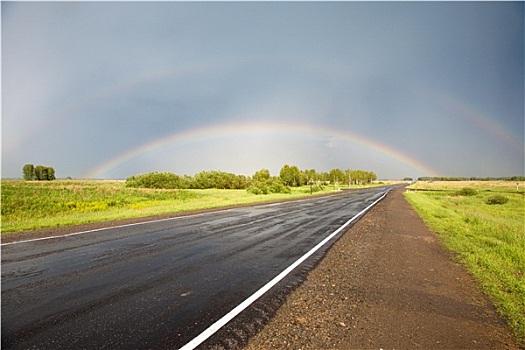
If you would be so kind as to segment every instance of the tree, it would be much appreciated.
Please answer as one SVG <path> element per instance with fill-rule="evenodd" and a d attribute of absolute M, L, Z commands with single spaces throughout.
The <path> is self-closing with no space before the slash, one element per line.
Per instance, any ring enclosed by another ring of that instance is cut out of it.
<path fill-rule="evenodd" d="M 282 181 L 285 186 L 299 186 L 300 184 L 300 172 L 298 167 L 296 166 L 290 166 L 286 164 L 287 165 L 284 165 L 280 172 L 280 177 Z"/>
<path fill-rule="evenodd" d="M 56 179 L 55 176 L 55 172 L 54 168 L 46 166 L 40 165 L 39 165 L 34 168 L 35 179 L 39 181 L 51 181 Z"/>
<path fill-rule="evenodd" d="M 53 167 L 47 167 L 47 179 L 48 181 L 52 181 L 56 179 L 55 175 L 55 171 Z"/>
<path fill-rule="evenodd" d="M 23 176 L 24 180 L 30 181 L 35 179 L 35 168 L 33 164 L 25 164 L 23 168 Z"/>
<path fill-rule="evenodd" d="M 330 182 L 332 182 L 334 184 L 341 182 L 343 182 L 345 179 L 345 175 L 342 170 L 338 169 L 339 168 L 335 168 L 331 170 L 330 169 L 329 176 Z"/>
<path fill-rule="evenodd" d="M 262 169 L 258 171 L 253 175 L 253 180 L 258 181 L 265 181 L 269 179 L 270 178 L 270 174 L 269 170 L 265 169 Z"/>
<path fill-rule="evenodd" d="M 35 173 L 35 179 L 40 181 L 43 180 L 43 169 L 44 167 L 40 165 L 39 165 L 34 168 Z"/>
<path fill-rule="evenodd" d="M 301 172 L 302 178 L 304 182 L 304 184 L 308 184 L 309 180 L 318 181 L 320 180 L 320 176 L 317 173 L 315 169 L 308 169 L 310 170 L 305 170 Z"/>
<path fill-rule="evenodd" d="M 350 184 L 356 184 L 358 185 L 363 184 L 370 183 L 373 181 L 377 180 L 377 176 L 374 172 L 370 171 L 358 170 L 346 170 L 346 179 L 349 185 Z"/>
<path fill-rule="evenodd" d="M 345 181 L 348 185 L 348 187 L 350 187 L 352 182 L 351 170 L 347 169 L 344 173 L 345 173 Z"/>

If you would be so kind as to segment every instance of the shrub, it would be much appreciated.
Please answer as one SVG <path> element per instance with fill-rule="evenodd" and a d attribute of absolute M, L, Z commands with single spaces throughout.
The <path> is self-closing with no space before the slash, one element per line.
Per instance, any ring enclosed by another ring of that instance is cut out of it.
<path fill-rule="evenodd" d="M 287 194 L 292 193 L 290 187 L 284 185 L 280 180 L 276 179 L 268 179 L 265 181 L 252 181 L 252 183 L 247 189 L 248 192 L 258 195 L 264 194 L 265 195 L 271 193 L 285 193 Z"/>
<path fill-rule="evenodd" d="M 269 187 L 266 183 L 266 181 L 252 181 L 252 184 L 247 188 L 247 192 L 254 193 L 252 194 L 259 195 L 271 193 Z"/>
<path fill-rule="evenodd" d="M 161 189 L 174 189 L 182 187 L 182 182 L 180 177 L 172 173 L 166 172 L 152 172 L 150 173 L 142 174 L 129 177 L 126 180 L 126 187 L 144 188 Z"/>
<path fill-rule="evenodd" d="M 290 194 L 291 192 L 291 191 L 290 187 L 286 186 L 279 181 L 272 181 L 271 185 L 269 186 L 270 190 L 270 192 L 275 193 L 283 193 Z"/>
<path fill-rule="evenodd" d="M 502 195 L 494 195 L 487 198 L 486 203 L 487 204 L 492 205 L 499 204 L 503 204 L 507 203 L 509 199 L 506 197 Z"/>
<path fill-rule="evenodd" d="M 310 186 L 307 186 L 302 189 L 303 194 L 304 193 L 308 193 L 313 192 L 311 193 L 322 191 L 324 190 L 324 187 L 321 185 L 314 185 Z"/>
<path fill-rule="evenodd" d="M 467 187 L 465 187 L 455 193 L 457 194 L 455 195 L 460 196 L 473 196 L 477 194 L 477 192 L 475 189 Z"/>

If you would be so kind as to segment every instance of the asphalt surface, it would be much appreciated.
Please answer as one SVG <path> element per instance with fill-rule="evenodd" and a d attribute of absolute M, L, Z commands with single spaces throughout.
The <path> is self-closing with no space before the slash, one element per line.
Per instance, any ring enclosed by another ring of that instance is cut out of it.
<path fill-rule="evenodd" d="M 113 349 L 180 348 L 256 291 L 384 193 L 385 188 L 344 192 L 336 195 L 299 201 L 239 208 L 101 230 L 57 238 L 2 245 L 2 349 L 80 349 L 84 348 Z M 330 243 L 257 302 L 238 317 L 237 321 L 220 331 L 201 347 L 233 347 L 255 332 L 272 314 L 287 291 L 295 287 L 308 269 L 312 268 L 328 247 Z"/>
<path fill-rule="evenodd" d="M 287 297 L 285 302 L 261 331 L 251 338 L 243 350 L 297 349 L 308 350 L 388 349 L 425 350 L 512 350 L 525 349 L 513 339 L 512 330 L 498 314 L 490 299 L 482 293 L 479 283 L 468 273 L 464 265 L 457 261 L 457 257 L 442 245 L 442 241 L 431 231 L 404 197 L 402 188 L 392 191 L 365 215 L 333 245 L 316 267 L 308 273 L 306 280 Z"/>

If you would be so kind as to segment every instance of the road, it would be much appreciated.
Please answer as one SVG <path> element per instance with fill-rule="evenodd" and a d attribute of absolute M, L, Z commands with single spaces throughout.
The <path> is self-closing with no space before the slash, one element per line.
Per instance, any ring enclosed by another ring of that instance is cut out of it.
<path fill-rule="evenodd" d="M 375 201 L 386 191 L 382 188 L 345 192 L 336 195 L 283 203 L 245 207 L 100 230 L 57 238 L 2 245 L 2 349 L 79 349 L 84 348 L 111 349 L 180 348 L 255 292 L 354 216 Z M 239 316 L 238 326 L 229 326 L 208 340 L 208 344 L 220 343 L 227 347 L 253 332 L 271 313 L 271 299 L 281 299 L 288 289 L 293 288 L 307 269 L 313 267 L 331 241 L 256 303 Z"/>

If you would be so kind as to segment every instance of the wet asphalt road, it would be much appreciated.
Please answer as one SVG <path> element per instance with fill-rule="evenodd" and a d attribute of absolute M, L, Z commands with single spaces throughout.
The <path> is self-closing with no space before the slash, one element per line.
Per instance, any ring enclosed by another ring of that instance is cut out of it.
<path fill-rule="evenodd" d="M 298 201 L 233 209 L 97 231 L 71 236 L 2 246 L 2 341 L 2 349 L 122 349 L 179 348 L 244 300 L 385 192 L 385 188 L 362 190 Z M 250 314 L 265 313 L 258 304 L 240 315 L 244 334 L 252 333 L 256 326 L 248 321 Z M 294 282 L 284 281 L 274 288 L 285 288 Z M 236 336 L 225 331 L 215 337 Z M 226 347 L 233 342 L 218 339 Z"/>

